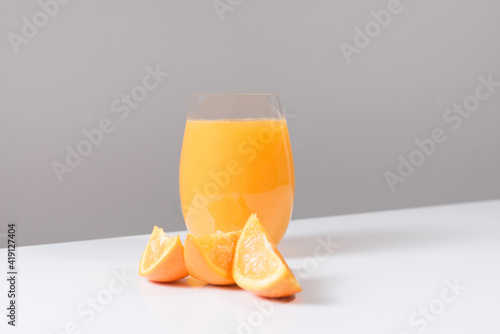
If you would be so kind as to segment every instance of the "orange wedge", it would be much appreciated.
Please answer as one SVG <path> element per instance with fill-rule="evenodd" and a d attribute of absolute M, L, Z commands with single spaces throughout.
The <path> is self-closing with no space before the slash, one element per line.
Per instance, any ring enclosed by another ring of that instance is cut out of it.
<path fill-rule="evenodd" d="M 139 274 L 144 277 L 150 280 L 160 282 L 169 282 L 178 280 L 188 275 L 184 262 L 184 250 L 178 234 L 175 238 L 166 236 L 163 230 L 155 226 L 142 256 L 139 267 Z"/>
<path fill-rule="evenodd" d="M 227 285 L 234 284 L 232 273 L 233 257 L 235 246 L 241 231 L 224 233 L 219 230 L 216 234 L 199 237 L 195 237 L 188 234 L 185 242 L 184 255 L 186 267 L 190 275 L 205 282 L 216 285 Z"/>
<path fill-rule="evenodd" d="M 260 296 L 277 298 L 290 296 L 302 291 L 302 289 L 283 258 L 269 236 L 260 223 L 256 214 L 252 214 L 249 218 L 240 236 L 236 246 L 233 263 L 233 277 L 237 285 L 246 290 L 251 291 Z"/>

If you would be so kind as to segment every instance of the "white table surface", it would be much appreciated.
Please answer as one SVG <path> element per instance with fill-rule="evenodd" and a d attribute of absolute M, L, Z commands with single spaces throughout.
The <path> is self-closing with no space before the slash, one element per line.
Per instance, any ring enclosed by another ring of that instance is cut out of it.
<path fill-rule="evenodd" d="M 279 248 L 300 281 L 304 291 L 295 297 L 280 301 L 267 301 L 235 287 L 220 287 L 205 285 L 191 278 L 172 284 L 154 284 L 138 276 L 137 269 L 148 235 L 24 247 L 18 249 L 18 327 L 6 326 L 5 312 L 7 284 L 1 279 L 2 320 L 1 333 L 317 333 L 410 333 L 500 333 L 500 201 L 481 202 L 292 221 L 288 231 Z M 455 293 L 446 289 L 448 283 L 462 285 Z M 6 264 L 6 250 L 1 249 L 0 258 Z M 331 242 L 330 255 L 322 245 Z M 117 273 L 126 277 L 121 282 L 115 278 Z M 95 298 L 95 311 L 90 305 Z M 187 232 L 180 232 L 183 241 Z"/>

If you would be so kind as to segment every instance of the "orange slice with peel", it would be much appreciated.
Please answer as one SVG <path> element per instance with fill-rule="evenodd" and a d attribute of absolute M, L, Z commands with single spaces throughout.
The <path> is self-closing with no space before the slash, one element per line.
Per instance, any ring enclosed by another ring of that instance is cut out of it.
<path fill-rule="evenodd" d="M 225 233 L 219 231 L 215 234 L 199 237 L 195 237 L 189 234 L 187 236 L 184 248 L 184 255 L 186 267 L 190 275 L 205 282 L 216 285 L 229 285 L 235 283 L 232 276 L 233 257 L 235 246 L 242 230 Z"/>
<path fill-rule="evenodd" d="M 260 223 L 256 214 L 252 214 L 249 218 L 242 231 L 236 246 L 233 263 L 233 277 L 237 285 L 260 296 L 276 298 L 290 296 L 302 291 L 302 289 L 283 258 L 269 236 Z"/>
<path fill-rule="evenodd" d="M 184 249 L 179 237 L 179 235 L 172 237 L 166 236 L 162 228 L 155 226 L 142 256 L 139 267 L 139 274 L 144 277 L 152 281 L 163 282 L 169 282 L 181 279 L 188 275 L 184 262 Z"/>

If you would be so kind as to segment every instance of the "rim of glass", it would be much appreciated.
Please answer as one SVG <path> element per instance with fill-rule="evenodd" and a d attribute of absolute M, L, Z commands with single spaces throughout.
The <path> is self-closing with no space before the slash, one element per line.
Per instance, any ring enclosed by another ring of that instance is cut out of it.
<path fill-rule="evenodd" d="M 280 119 L 284 118 L 281 108 L 280 98 L 278 93 L 191 93 L 191 103 L 188 112 L 187 118 L 191 120 L 209 120 L 232 119 Z"/>

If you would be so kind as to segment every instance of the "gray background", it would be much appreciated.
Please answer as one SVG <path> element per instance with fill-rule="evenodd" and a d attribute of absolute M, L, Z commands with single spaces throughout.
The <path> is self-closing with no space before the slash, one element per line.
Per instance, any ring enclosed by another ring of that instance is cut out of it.
<path fill-rule="evenodd" d="M 184 229 L 178 194 L 178 168 L 184 123 L 191 93 L 210 92 L 278 92 L 287 111 L 296 169 L 295 219 L 496 198 L 500 197 L 500 133 L 500 88 L 454 132 L 442 119 L 445 110 L 474 92 L 478 76 L 491 74 L 500 82 L 500 3 L 495 1 L 401 0 L 403 10 L 348 64 L 338 46 L 342 41 L 353 44 L 355 26 L 363 27 L 371 18 L 370 11 L 386 8 L 388 1 L 294 1 L 260 0 L 244 1 L 220 21 L 211 1 L 156 1 L 93 0 L 68 2 L 16 55 L 7 38 L 8 32 L 20 33 L 23 15 L 30 18 L 40 9 L 36 1 L 7 1 L 0 3 L 0 224 L 15 220 L 22 229 L 18 238 L 24 245 L 148 233 L 154 224 L 173 230 Z M 415 147 L 414 140 L 429 137 L 434 127 L 444 128 L 449 138 L 393 193 L 384 179 L 384 171 L 396 171 L 399 155 L 408 156 Z M 102 118 L 110 118 L 116 127 L 61 184 L 50 166 L 53 161 L 64 162 L 66 145 L 74 146 L 83 139 L 82 130 L 96 128 Z M 170 75 L 123 121 L 111 110 L 110 103 L 142 82 L 146 66 L 158 66 Z"/>

